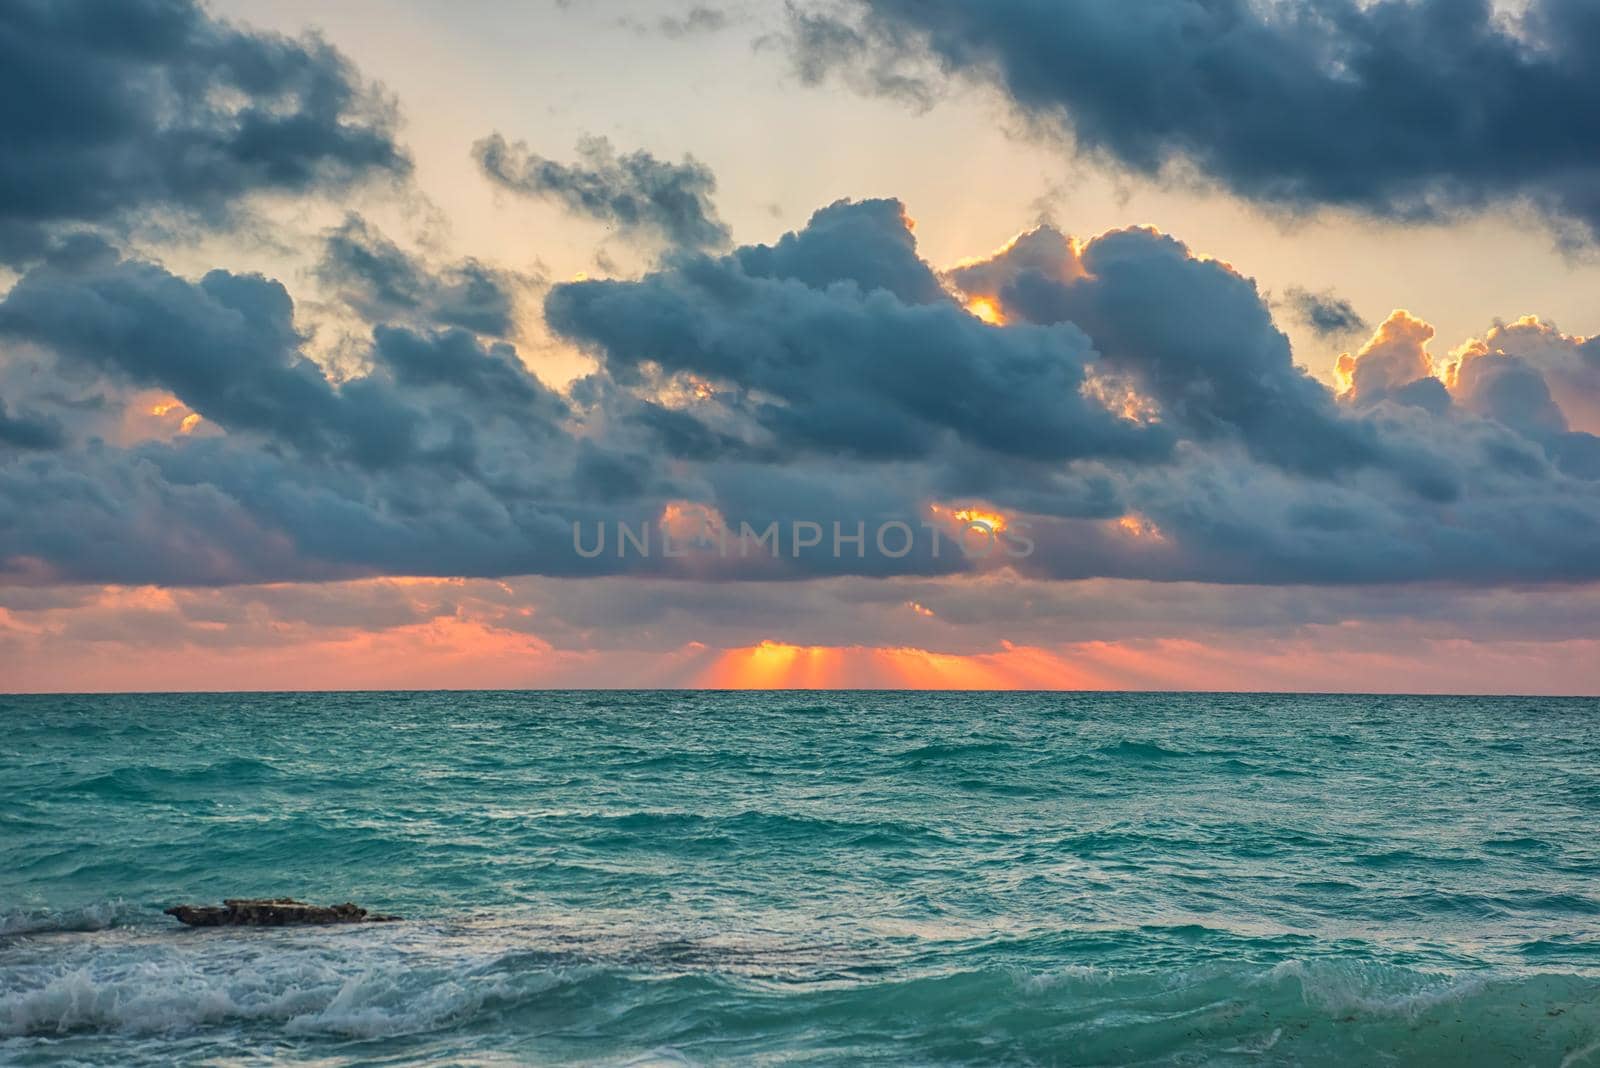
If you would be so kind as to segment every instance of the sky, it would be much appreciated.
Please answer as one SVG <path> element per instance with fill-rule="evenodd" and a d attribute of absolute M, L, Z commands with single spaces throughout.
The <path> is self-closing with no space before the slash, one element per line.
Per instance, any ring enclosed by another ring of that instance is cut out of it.
<path fill-rule="evenodd" d="M 1148 0 L 793 0 L 257 3 L 174 0 L 23 0 L 0 13 L 0 349 L 0 691 L 615 687 L 1253 690 L 1600 694 L 1600 300 L 1600 17 L 1588 0 Z"/>

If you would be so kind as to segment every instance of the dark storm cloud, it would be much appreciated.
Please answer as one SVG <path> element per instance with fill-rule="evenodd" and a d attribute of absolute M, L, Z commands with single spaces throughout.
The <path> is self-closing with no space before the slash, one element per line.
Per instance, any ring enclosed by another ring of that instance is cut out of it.
<path fill-rule="evenodd" d="M 503 407 L 546 422 L 566 415 L 566 405 L 524 369 L 513 347 L 503 342 L 485 346 L 469 332 L 458 329 L 421 333 L 395 326 L 379 326 L 374 333 L 374 358 L 392 373 L 399 386 L 444 386 L 456 389 L 476 403 L 488 409 Z"/>
<path fill-rule="evenodd" d="M 675 459 L 706 461 L 727 458 L 753 457 L 760 452 L 740 437 L 712 428 L 694 414 L 642 399 L 627 417 L 646 431 L 654 443 Z M 765 450 L 766 458 L 773 459 L 771 450 Z"/>
<path fill-rule="evenodd" d="M 87 581 L 201 585 L 399 574 L 543 574 L 672 573 L 677 565 L 661 557 L 584 561 L 573 552 L 572 522 L 644 525 L 658 519 L 666 500 L 709 491 L 695 470 L 666 472 L 659 440 L 677 433 L 683 453 L 708 447 L 748 456 L 744 442 L 705 427 L 696 440 L 696 420 L 607 386 L 593 390 L 577 412 L 526 370 L 513 347 L 461 330 L 378 325 L 364 373 L 335 382 L 307 355 L 288 291 L 276 280 L 216 270 L 193 282 L 150 262 L 126 259 L 104 245 L 84 241 L 29 270 L 0 302 L 0 360 L 9 370 L 26 360 L 92 385 L 119 407 L 150 404 L 130 389 L 168 391 L 214 430 L 121 446 L 80 431 L 76 448 L 7 453 L 0 470 L 0 572 Z M 805 577 L 827 561 L 765 560 L 753 565 L 779 577 Z M 5 433 L 30 445 L 48 442 L 7 405 Z M 842 479 L 825 467 L 814 473 L 815 499 Z M 594 424 L 584 438 L 568 432 L 567 419 Z M 771 490 L 757 464 L 745 481 Z M 882 566 L 871 559 L 843 568 L 860 572 Z"/>
<path fill-rule="evenodd" d="M 334 377 L 318 363 L 286 287 L 263 276 L 214 270 L 195 281 L 86 237 L 59 245 L 0 300 L 0 571 L 11 583 L 69 581 L 199 586 L 389 575 L 570 576 L 793 582 L 827 576 L 936 577 L 1014 569 L 1031 581 L 1089 578 L 1337 586 L 1435 581 L 1469 585 L 1600 580 L 1600 439 L 1583 431 L 1581 401 L 1593 397 L 1591 343 L 1530 319 L 1498 327 L 1465 351 L 1448 393 L 1427 356 L 1428 324 L 1398 312 L 1342 367 L 1355 385 L 1340 398 L 1298 368 L 1257 286 L 1235 270 L 1153 230 L 1118 230 L 1080 244 L 1044 228 L 941 278 L 918 256 L 911 224 L 896 201 L 836 202 L 793 235 L 716 256 L 679 250 L 643 278 L 561 284 L 545 300 L 548 326 L 596 356 L 599 369 L 560 394 L 538 381 L 512 345 L 439 320 L 440 271 L 347 224 L 339 262 L 377 321 L 352 374 Z M 638 530 L 672 512 L 753 526 L 819 522 L 825 536 L 895 518 L 918 526 L 969 502 L 1028 525 L 1037 551 L 1023 558 L 970 559 L 948 539 L 938 556 L 926 531 L 904 559 L 868 552 L 628 558 L 616 554 L 616 522 Z M 143 389 L 169 393 L 204 421 L 193 434 L 151 419 Z M 612 526 L 610 551 L 586 560 L 573 550 L 573 523 Z M 1004 325 L 982 321 L 942 287 L 992 301 Z"/>
<path fill-rule="evenodd" d="M 882 460 L 926 457 L 950 435 L 970 446 L 1019 457 L 1061 460 L 1103 454 L 1153 460 L 1172 445 L 1167 433 L 1122 420 L 1082 395 L 1090 343 L 1074 325 L 1024 326 L 1002 331 L 984 324 L 947 298 L 935 299 L 926 265 L 909 271 L 910 236 L 898 204 L 873 203 L 824 209 L 807 229 L 774 245 L 740 249 L 727 258 L 687 258 L 638 282 L 598 281 L 557 285 L 546 300 L 547 319 L 560 333 L 595 350 L 618 381 L 637 381 L 648 368 L 730 382 L 771 399 L 751 401 L 753 415 L 781 451 L 820 452 Z M 894 217 L 896 234 L 883 227 L 837 225 L 851 216 Z"/>
<path fill-rule="evenodd" d="M 228 430 L 252 431 L 309 451 L 338 450 L 369 464 L 387 463 L 412 452 L 415 414 L 371 381 L 356 381 L 336 390 L 316 364 L 301 354 L 289 294 L 278 281 L 214 269 L 196 285 L 148 262 L 114 260 L 67 266 L 43 265 L 28 272 L 0 302 L 0 337 L 45 347 L 64 359 L 140 386 L 169 390 L 191 409 Z"/>
<path fill-rule="evenodd" d="M 485 175 L 499 186 L 520 194 L 553 199 L 571 212 L 632 233 L 648 233 L 687 249 L 718 248 L 729 244 L 730 232 L 718 216 L 712 199 L 717 183 L 710 169 L 690 156 L 675 165 L 641 150 L 619 156 L 605 137 L 584 138 L 578 145 L 579 163 L 565 164 L 539 156 L 522 143 L 509 144 L 498 132 L 475 143 L 471 152 Z"/>
<path fill-rule="evenodd" d="M 56 420 L 8 412 L 4 399 L 0 397 L 0 447 L 8 446 L 16 449 L 37 450 L 60 448 L 66 441 L 65 431 Z"/>
<path fill-rule="evenodd" d="M 813 80 L 842 63 L 858 82 L 865 70 L 881 91 L 898 91 L 886 77 L 910 58 L 927 57 L 946 70 L 994 82 L 1029 116 L 1067 129 L 1081 149 L 1106 155 L 1134 171 L 1156 176 L 1175 164 L 1191 166 L 1241 196 L 1291 207 L 1344 206 L 1398 219 L 1428 219 L 1497 202 L 1527 200 L 1589 241 L 1600 236 L 1600 18 L 1591 0 L 1533 0 L 1516 16 L 1497 12 L 1489 0 L 1288 0 L 1267 4 L 1243 0 L 1060 0 L 850 0 L 842 5 L 800 7 L 792 37 L 802 76 Z"/>
<path fill-rule="evenodd" d="M 515 291 L 528 280 L 471 259 L 434 271 L 419 258 L 401 249 L 358 215 L 352 214 L 325 236 L 323 254 L 316 269 L 317 277 L 371 323 L 410 318 L 440 325 L 459 327 L 495 337 L 507 337 L 514 329 Z"/>
<path fill-rule="evenodd" d="M 199 586 L 258 581 L 313 581 L 378 574 L 463 574 L 569 573 L 575 570 L 568 517 L 515 499 L 509 490 L 499 499 L 478 480 L 425 465 L 379 471 L 348 465 L 333 465 L 215 437 L 145 444 L 124 451 L 96 445 L 81 451 L 44 454 L 31 462 L 0 465 L 0 559 L 41 562 L 48 576 L 81 581 Z"/>
<path fill-rule="evenodd" d="M 1320 336 L 1327 338 L 1342 338 L 1368 329 L 1368 324 L 1349 301 L 1330 292 L 1313 292 L 1299 288 L 1290 288 L 1285 295 L 1285 302 L 1300 320 L 1306 323 Z"/>
<path fill-rule="evenodd" d="M 1345 405 L 1298 367 L 1257 286 L 1225 264 L 1193 256 L 1178 240 L 1147 230 L 1114 231 L 1078 247 L 1047 228 L 1025 235 L 998 256 L 954 270 L 949 280 L 969 294 L 994 297 L 1011 322 L 991 328 L 932 291 L 901 254 L 915 248 L 898 206 L 840 204 L 820 212 L 816 224 L 771 246 L 743 247 L 724 259 L 690 258 L 634 282 L 587 282 L 555 287 L 546 304 L 552 327 L 594 348 L 615 381 L 650 388 L 686 374 L 717 387 L 703 409 L 751 414 L 777 465 L 805 456 L 836 456 L 865 478 L 876 465 L 884 483 L 923 494 L 968 493 L 1036 517 L 1041 550 L 1015 566 L 1045 578 L 1123 577 L 1232 582 L 1556 581 L 1600 576 L 1600 489 L 1586 475 L 1592 438 L 1535 436 L 1507 403 L 1454 413 L 1444 385 L 1427 374 L 1424 325 L 1403 317 L 1363 352 L 1368 385 L 1381 365 L 1394 381 L 1359 405 Z M 784 515 L 771 501 L 808 499 L 803 480 L 787 486 L 771 462 L 709 471 L 718 503 L 745 512 Z M 1092 434 L 1109 413 L 1084 398 L 1101 378 L 1155 406 L 1156 423 L 1114 419 L 1118 434 Z M 713 461 L 732 454 L 698 419 L 674 411 L 669 451 Z M 1039 363 L 1019 354 L 1016 346 L 1046 339 L 1053 358 Z"/>
<path fill-rule="evenodd" d="M 213 18 L 191 0 L 11 0 L 0 7 L 0 125 L 0 258 L 31 259 L 63 226 L 135 223 L 140 213 L 157 211 L 216 222 L 247 194 L 259 192 L 298 194 L 334 189 L 366 176 L 408 174 L 411 163 L 394 139 L 392 109 L 331 46 L 315 36 L 293 39 L 236 28 Z"/>
<path fill-rule="evenodd" d="M 1131 374 L 1169 416 L 1201 439 L 1236 435 L 1258 459 L 1316 476 L 1377 462 L 1382 451 L 1370 426 L 1343 416 L 1324 387 L 1294 364 L 1288 339 L 1277 329 L 1254 283 L 1217 261 L 1196 259 L 1180 241 L 1151 230 L 1133 229 L 1103 234 L 1051 270 L 1042 269 L 1035 251 L 1039 238 L 1013 246 L 997 259 L 1020 257 L 998 293 L 1005 306 L 1032 323 L 1071 323 L 1084 330 L 1109 367 Z M 1004 276 L 994 261 L 955 272 L 963 286 L 980 277 L 992 284 Z"/>

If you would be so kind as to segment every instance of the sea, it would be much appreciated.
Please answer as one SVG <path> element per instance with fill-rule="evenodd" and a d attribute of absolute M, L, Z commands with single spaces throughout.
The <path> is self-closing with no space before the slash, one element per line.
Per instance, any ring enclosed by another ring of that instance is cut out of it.
<path fill-rule="evenodd" d="M 0 1064 L 105 1065 L 1600 1065 L 1600 701 L 1553 699 L 1150 694 L 487 692 L 0 697 Z M 244 895 L 355 903 L 404 917 L 403 923 L 300 929 L 188 929 L 162 909 Z"/>

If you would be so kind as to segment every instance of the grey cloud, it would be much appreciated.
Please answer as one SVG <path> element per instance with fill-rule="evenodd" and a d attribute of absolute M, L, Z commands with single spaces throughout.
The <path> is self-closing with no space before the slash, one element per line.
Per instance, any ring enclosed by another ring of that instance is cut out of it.
<path fill-rule="evenodd" d="M 17 0 L 0 8 L 0 97 L 11 102 L 0 114 L 0 140 L 8 146 L 0 161 L 0 260 L 36 257 L 62 229 L 84 224 L 124 226 L 138 222 L 142 213 L 161 212 L 213 222 L 228 216 L 240 199 L 258 191 L 301 194 L 337 189 L 369 176 L 405 176 L 411 163 L 395 140 L 392 108 L 331 45 L 312 35 L 297 40 L 237 28 L 213 18 L 192 0 Z"/>
<path fill-rule="evenodd" d="M 1081 264 L 1067 237 L 1052 226 L 1040 226 L 1017 237 L 1000 253 L 984 259 L 965 264 L 950 271 L 951 280 L 966 293 L 972 296 L 996 297 L 1009 284 L 1025 271 L 1065 279 L 1082 274 Z"/>
<path fill-rule="evenodd" d="M 923 68 L 902 46 L 890 47 L 882 31 L 872 28 L 860 28 L 828 13 L 814 12 L 792 2 L 788 7 L 789 23 L 788 46 L 798 77 L 806 84 L 817 85 L 835 71 L 842 72 L 847 81 L 859 91 L 897 99 L 921 111 L 930 108 L 940 95 L 940 87 L 933 73 Z"/>
<path fill-rule="evenodd" d="M 933 300 L 920 284 L 907 288 L 901 261 L 853 254 L 863 244 L 861 228 L 832 225 L 846 209 L 837 205 L 819 214 L 820 228 L 784 238 L 778 245 L 741 249 L 725 259 L 690 258 L 636 282 L 598 281 L 557 285 L 546 300 L 547 319 L 563 335 L 596 349 L 619 382 L 639 381 L 647 369 L 729 380 L 749 395 L 750 412 L 780 450 L 832 453 L 879 460 L 927 456 L 950 434 L 964 443 L 1010 456 L 1063 459 L 1101 454 L 1156 459 L 1171 447 L 1169 434 L 1121 419 L 1082 395 L 1089 341 L 1072 325 L 989 327 L 948 300 L 911 304 L 887 287 L 864 292 L 858 276 L 900 289 L 908 297 Z"/>
<path fill-rule="evenodd" d="M 4 399 L 0 397 L 0 445 L 25 450 L 42 450 L 59 448 L 66 443 L 65 431 L 57 421 L 19 412 L 14 414 L 8 411 Z"/>
<path fill-rule="evenodd" d="M 742 246 L 732 253 L 743 273 L 751 277 L 795 280 L 817 290 L 840 282 L 852 282 L 864 292 L 883 289 L 906 304 L 935 304 L 949 301 L 933 270 L 917 254 L 915 237 L 901 202 L 887 198 L 861 201 L 841 200 L 814 213 L 801 231 L 785 233 L 775 245 Z"/>
<path fill-rule="evenodd" d="M 458 390 L 486 408 L 506 408 L 534 421 L 537 425 L 550 424 L 566 415 L 566 405 L 524 369 L 514 347 L 502 342 L 485 346 L 469 332 L 459 329 L 422 333 L 395 326 L 380 326 L 374 330 L 374 358 L 392 373 L 398 385 L 411 387 L 448 386 Z"/>
<path fill-rule="evenodd" d="M 195 285 L 151 263 L 119 260 L 78 266 L 41 265 L 27 273 L 0 302 L 0 335 L 46 347 L 63 358 L 144 386 L 169 389 L 189 407 L 224 428 L 258 432 L 312 451 L 339 449 L 372 464 L 390 462 L 411 452 L 414 414 L 371 382 L 357 381 L 335 390 L 319 367 L 300 353 L 301 338 L 294 327 L 291 297 L 279 282 L 214 269 Z"/>
<path fill-rule="evenodd" d="M 950 72 L 997 84 L 1026 115 L 1069 132 L 1081 150 L 1104 155 L 1133 171 L 1154 176 L 1185 164 L 1244 198 L 1298 208 L 1333 205 L 1404 220 L 1431 219 L 1496 203 L 1531 202 L 1586 242 L 1600 237 L 1600 75 L 1592 59 L 1600 41 L 1600 23 L 1589 0 L 1531 0 L 1519 14 L 1505 14 L 1488 0 L 1415 0 L 1375 3 L 1358 0 L 1296 0 L 1267 4 L 1238 0 L 1070 0 L 1047 4 L 1026 0 L 851 0 L 798 8 L 792 38 L 801 73 L 814 80 L 835 66 L 887 93 L 897 90 L 884 74 L 923 58 Z"/>
<path fill-rule="evenodd" d="M 1254 283 L 1219 262 L 1195 259 L 1181 242 L 1150 230 L 1134 229 L 1103 234 L 1084 247 L 1080 259 L 1049 273 L 1024 263 L 1000 292 L 1004 305 L 1034 323 L 1072 323 L 1087 333 L 1099 355 L 1112 367 L 1130 373 L 1160 403 L 1163 413 L 1201 438 L 1237 435 L 1257 458 L 1308 474 L 1323 475 L 1376 462 L 1383 452 L 1369 425 L 1343 417 L 1325 388 L 1294 365 L 1288 340 L 1277 328 Z"/>
<path fill-rule="evenodd" d="M 1331 292 L 1313 292 L 1300 288 L 1290 288 L 1285 295 L 1286 302 L 1296 315 L 1320 336 L 1327 338 L 1340 338 L 1368 329 L 1368 324 L 1349 301 Z"/>
<path fill-rule="evenodd" d="M 1460 404 L 1428 405 L 1410 395 L 1435 382 L 1419 341 L 1396 347 L 1392 369 L 1364 376 L 1373 396 L 1342 402 L 1294 366 L 1287 343 L 1253 282 L 1146 230 L 1115 232 L 1079 245 L 1047 230 L 950 274 L 947 282 L 997 301 L 1007 317 L 1002 327 L 963 310 L 919 256 L 904 211 L 893 200 L 832 204 L 808 228 L 719 257 L 682 251 L 639 279 L 572 283 L 555 287 L 545 300 L 549 325 L 563 337 L 592 349 L 601 369 L 559 396 L 526 370 L 514 347 L 458 327 L 440 325 L 385 297 L 397 320 L 376 323 L 362 373 L 342 381 L 308 358 L 287 289 L 269 278 L 214 270 L 196 282 L 102 246 L 78 242 L 28 271 L 0 303 L 7 419 L 58 419 L 64 440 L 56 447 L 0 455 L 0 569 L 12 584 L 28 581 L 155 582 L 183 587 L 380 575 L 798 581 L 848 575 L 894 580 L 994 575 L 1008 565 L 1030 582 L 1107 577 L 1176 582 L 1356 587 L 1435 582 L 1479 586 L 1600 580 L 1600 440 L 1549 419 L 1534 378 L 1588 367 L 1589 343 L 1523 323 L 1493 331 L 1477 359 L 1486 366 L 1459 375 Z M 582 559 L 573 551 L 572 523 L 654 523 L 671 503 L 712 508 L 731 523 L 842 522 L 929 517 L 929 504 L 976 504 L 1032 525 L 1038 551 L 1031 558 L 995 562 L 932 555 L 925 539 L 908 558 Z M 133 388 L 168 390 L 205 419 L 213 430 L 197 435 L 116 445 L 109 432 Z M 76 373 L 108 411 L 45 406 L 41 400 Z M 1372 369 L 1387 367 L 1375 346 L 1362 350 Z"/>
<path fill-rule="evenodd" d="M 495 337 L 508 337 L 514 330 L 515 294 L 530 280 L 470 259 L 434 271 L 418 257 L 403 250 L 353 212 L 337 227 L 328 232 L 315 275 L 371 323 L 410 319 L 450 327 L 458 327 Z"/>
<path fill-rule="evenodd" d="M 716 179 L 708 167 L 688 155 L 680 164 L 663 161 L 642 150 L 619 156 L 605 137 L 587 137 L 578 144 L 578 163 L 564 164 L 535 154 L 523 143 L 510 144 L 497 132 L 475 143 L 471 152 L 485 176 L 501 187 L 520 194 L 556 200 L 569 211 L 628 232 L 656 235 L 677 246 L 694 249 L 725 247 L 731 232 L 718 216 L 712 198 L 716 188 Z"/>
<path fill-rule="evenodd" d="M 1524 359 L 1512 356 L 1483 356 L 1467 359 L 1459 369 L 1455 397 L 1467 409 L 1484 415 L 1526 434 L 1565 433 L 1568 428 L 1565 417 L 1554 401 L 1542 375 Z"/>

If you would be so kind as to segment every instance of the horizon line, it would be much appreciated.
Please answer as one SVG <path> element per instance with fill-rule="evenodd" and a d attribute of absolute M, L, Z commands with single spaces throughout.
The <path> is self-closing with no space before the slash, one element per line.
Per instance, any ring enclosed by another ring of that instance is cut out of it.
<path fill-rule="evenodd" d="M 1029 689 L 847 687 L 833 688 L 748 688 L 663 686 L 659 687 L 619 687 L 359 688 L 257 689 L 229 690 L 36 690 L 14 691 L 0 690 L 0 697 L 230 697 L 319 695 L 540 694 L 648 694 L 663 693 L 704 695 L 827 694 L 884 695 L 1006 695 L 1288 697 L 1364 697 L 1559 700 L 1566 701 L 1600 700 L 1600 693 L 1560 693 L 1368 690 L 1333 691 L 1326 690 L 1080 689 Z"/>

